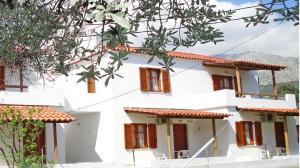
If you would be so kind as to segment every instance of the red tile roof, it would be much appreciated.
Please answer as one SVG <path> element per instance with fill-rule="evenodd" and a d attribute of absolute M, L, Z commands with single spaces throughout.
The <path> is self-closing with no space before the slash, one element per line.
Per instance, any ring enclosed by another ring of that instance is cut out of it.
<path fill-rule="evenodd" d="M 226 113 L 206 112 L 202 110 L 181 109 L 174 109 L 154 108 L 144 108 L 130 107 L 126 107 L 124 108 L 125 112 L 129 113 L 146 114 L 155 115 L 158 117 L 177 118 L 200 118 L 205 119 L 210 118 L 221 119 L 231 116 L 231 114 Z"/>
<path fill-rule="evenodd" d="M 260 69 L 273 70 L 278 71 L 287 67 L 287 66 L 282 65 L 268 64 L 258 62 L 239 60 L 234 60 L 226 59 L 218 57 L 204 55 L 200 54 L 196 54 L 183 52 L 173 51 L 169 51 L 168 54 L 171 57 L 179 58 L 184 59 L 198 60 L 203 62 L 204 63 L 208 63 L 203 65 L 231 68 L 240 67 L 245 70 Z M 125 51 L 133 53 L 148 54 L 140 48 L 138 47 L 129 47 L 119 46 L 115 48 L 112 50 L 121 51 Z M 76 64 L 86 59 L 94 56 L 98 54 L 98 52 L 95 52 L 90 55 L 84 58 L 77 61 L 72 62 L 69 64 Z"/>
<path fill-rule="evenodd" d="M 221 65 L 223 64 L 231 66 L 232 69 L 233 65 L 238 66 L 243 66 L 248 68 L 249 69 L 253 68 L 254 69 L 261 69 L 280 70 L 286 68 L 287 66 L 282 65 L 268 64 L 257 62 L 241 60 L 234 60 L 226 59 L 218 57 L 204 55 L 200 54 L 196 54 L 183 52 L 173 51 L 169 51 L 168 54 L 171 57 L 186 59 L 199 60 L 205 62 L 212 63 L 216 63 Z M 126 51 L 134 53 L 147 53 L 145 52 L 144 52 L 137 47 L 125 47 L 119 46 L 121 47 L 117 47 L 113 50 L 124 51 Z"/>
<path fill-rule="evenodd" d="M 7 109 L 11 109 L 15 111 L 16 112 L 20 112 L 22 116 L 24 119 L 28 119 L 29 115 L 32 111 L 32 110 L 36 110 L 31 114 L 31 118 L 34 120 L 38 120 L 47 123 L 68 123 L 76 120 L 76 118 L 75 118 L 70 115 L 66 113 L 60 112 L 56 110 L 53 108 L 45 106 L 36 106 L 8 105 L 0 105 L 0 113 Z"/>
<path fill-rule="evenodd" d="M 292 115 L 299 116 L 299 110 L 297 109 L 293 109 L 277 108 L 261 108 L 245 107 L 239 107 L 237 108 L 241 110 L 241 111 L 254 112 L 272 112 L 277 113 L 281 115 Z"/>

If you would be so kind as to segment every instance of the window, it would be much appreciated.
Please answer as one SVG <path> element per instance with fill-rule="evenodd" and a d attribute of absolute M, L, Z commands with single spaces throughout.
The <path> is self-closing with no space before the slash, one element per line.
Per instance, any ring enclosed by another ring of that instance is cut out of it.
<path fill-rule="evenodd" d="M 154 124 L 126 124 L 124 125 L 125 143 L 125 149 L 131 149 L 148 148 L 146 147 L 153 148 L 157 148 L 156 133 L 156 125 Z"/>
<path fill-rule="evenodd" d="M 147 73 L 148 77 L 147 83 L 147 87 L 149 91 L 161 91 L 161 82 L 160 77 L 161 79 L 160 74 L 160 70 L 158 69 L 148 69 Z"/>
<path fill-rule="evenodd" d="M 88 93 L 96 93 L 95 79 L 93 78 L 88 78 L 87 81 L 87 89 Z"/>
<path fill-rule="evenodd" d="M 4 66 L 0 66 L 0 90 L 5 90 L 5 67 Z"/>
<path fill-rule="evenodd" d="M 213 86 L 215 92 L 217 90 L 228 89 L 233 89 L 232 81 L 232 77 L 230 76 L 214 75 L 212 75 L 213 82 Z"/>
<path fill-rule="evenodd" d="M 141 90 L 145 92 L 150 91 L 158 92 L 162 92 L 169 93 L 170 91 L 170 82 L 169 75 L 166 70 L 161 69 L 145 68 L 140 68 L 140 78 Z"/>
<path fill-rule="evenodd" d="M 239 121 L 241 122 L 236 122 L 236 137 L 237 145 L 240 146 L 250 145 L 254 145 L 253 129 L 253 125 L 252 121 Z M 256 145 L 262 145 L 262 138 L 261 123 L 259 122 L 254 122 L 255 134 L 255 141 Z"/>

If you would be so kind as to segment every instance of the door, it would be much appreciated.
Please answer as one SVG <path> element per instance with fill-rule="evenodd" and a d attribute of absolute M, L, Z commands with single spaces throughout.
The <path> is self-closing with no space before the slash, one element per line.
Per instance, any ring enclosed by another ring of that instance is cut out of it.
<path fill-rule="evenodd" d="M 174 142 L 175 158 L 177 158 L 177 152 L 175 151 L 186 150 L 188 149 L 187 136 L 187 128 L 186 124 L 173 124 L 173 130 Z"/>
<path fill-rule="evenodd" d="M 285 148 L 285 144 L 284 131 L 284 126 L 282 122 L 276 122 L 274 123 L 275 131 L 276 147 L 281 147 Z"/>

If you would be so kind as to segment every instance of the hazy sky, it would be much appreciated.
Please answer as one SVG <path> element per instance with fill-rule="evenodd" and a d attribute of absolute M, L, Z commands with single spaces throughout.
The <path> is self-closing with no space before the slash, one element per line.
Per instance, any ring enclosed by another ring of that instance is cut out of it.
<path fill-rule="evenodd" d="M 234 53 L 238 53 L 248 51 L 252 51 L 284 56 L 291 57 L 299 57 L 299 26 L 293 26 L 293 23 L 285 22 L 260 36 L 251 41 L 244 44 L 239 47 L 226 52 L 226 54 Z M 272 22 L 266 25 L 261 25 L 254 27 L 253 26 L 246 28 L 246 24 L 242 21 L 234 21 L 223 24 L 217 24 L 216 27 L 221 29 L 224 33 L 224 37 L 225 41 L 221 42 L 216 45 L 210 43 L 205 45 L 199 44 L 191 48 L 186 48 L 180 47 L 178 50 L 182 51 L 205 54 L 214 55 L 222 53 L 226 50 L 235 46 L 263 32 L 268 30 L 280 22 Z M 210 0 L 210 3 L 216 4 L 219 9 L 232 9 L 250 6 L 257 5 L 258 2 L 253 0 Z M 254 15 L 255 13 L 254 9 L 249 9 L 245 10 L 241 10 L 235 14 L 234 14 L 233 18 L 238 18 L 240 17 Z M 139 39 L 135 39 L 136 44 L 140 43 Z M 292 5 L 293 0 L 289 0 L 289 5 Z M 270 2 L 270 0 L 265 0 L 262 2 Z"/>

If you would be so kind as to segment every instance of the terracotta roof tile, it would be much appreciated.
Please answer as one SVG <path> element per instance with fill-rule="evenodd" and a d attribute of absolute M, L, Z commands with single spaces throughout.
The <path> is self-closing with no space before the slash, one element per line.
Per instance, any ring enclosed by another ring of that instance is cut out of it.
<path fill-rule="evenodd" d="M 183 52 L 173 51 L 171 51 L 167 53 L 171 57 L 186 59 L 199 60 L 204 62 L 217 63 L 222 64 L 226 63 L 230 63 L 241 66 L 247 66 L 251 68 L 267 69 L 280 70 L 286 68 L 286 66 L 282 65 L 268 64 L 257 62 L 241 60 L 234 60 L 226 59 L 218 57 L 204 55 L 200 54 L 196 54 Z M 144 52 L 140 51 L 138 47 L 125 47 L 119 46 L 121 47 L 116 47 L 115 50 L 126 51 L 134 53 L 142 53 Z"/>
<path fill-rule="evenodd" d="M 229 65 L 232 69 L 234 66 L 232 65 L 239 66 L 244 66 L 248 68 L 246 69 L 262 69 L 275 70 L 277 71 L 285 68 L 288 67 L 283 65 L 267 64 L 258 62 L 239 60 L 233 60 L 221 58 L 220 57 L 210 56 L 200 54 L 196 54 L 184 52 L 173 51 L 169 51 L 168 54 L 171 57 L 179 58 L 184 59 L 198 60 L 207 63 L 212 63 L 219 64 L 221 67 L 223 63 L 224 64 Z M 137 53 L 146 54 L 146 52 L 142 50 L 138 47 L 129 47 L 119 46 L 115 48 L 112 50 L 121 51 L 125 51 L 133 53 Z M 86 59 L 94 56 L 98 54 L 98 52 L 95 52 L 90 55 L 84 58 L 77 61 L 72 62 L 69 64 L 76 64 Z M 104 48 L 107 49 L 109 48 Z"/>
<path fill-rule="evenodd" d="M 202 119 L 210 118 L 223 119 L 223 118 L 231 116 L 231 114 L 225 113 L 208 112 L 200 110 L 182 109 L 174 109 L 154 108 L 147 108 L 129 107 L 125 107 L 124 109 L 126 113 L 131 113 L 146 114 L 155 115 L 159 117 L 178 118 L 204 118 Z"/>
<path fill-rule="evenodd" d="M 297 109 L 293 109 L 277 108 L 262 108 L 246 107 L 239 107 L 237 108 L 241 110 L 241 111 L 254 112 L 271 112 L 278 113 L 284 115 L 292 115 L 299 116 L 299 110 Z"/>
<path fill-rule="evenodd" d="M 37 112 L 32 114 L 32 116 L 31 116 L 33 120 L 39 120 L 43 122 L 50 123 L 68 123 L 76 120 L 76 118 L 75 118 L 70 115 L 66 113 L 60 112 L 56 110 L 53 108 L 45 106 L 35 106 L 9 105 L 0 105 L 0 113 L 6 109 L 13 109 L 19 111 L 24 118 L 25 119 L 29 117 L 29 112 L 33 109 L 37 110 Z"/>

